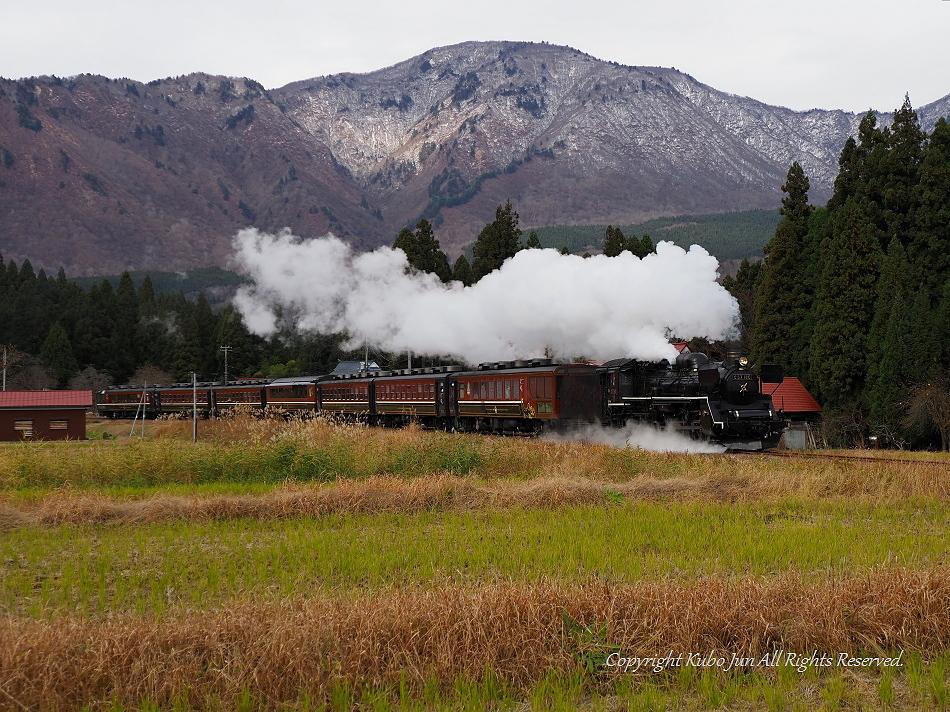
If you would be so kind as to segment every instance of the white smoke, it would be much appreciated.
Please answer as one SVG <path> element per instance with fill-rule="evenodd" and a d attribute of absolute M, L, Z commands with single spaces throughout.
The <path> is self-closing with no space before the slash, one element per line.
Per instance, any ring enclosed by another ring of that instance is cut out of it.
<path fill-rule="evenodd" d="M 234 301 L 252 331 L 264 336 L 279 328 L 275 310 L 296 321 L 297 329 L 348 334 L 350 349 L 365 343 L 391 351 L 451 355 L 470 363 L 542 356 L 547 351 L 561 357 L 583 356 L 594 361 L 627 356 L 650 361 L 676 357 L 669 337 L 722 339 L 732 335 L 739 310 L 733 297 L 716 281 L 718 262 L 697 245 L 686 251 L 669 242 L 659 242 L 655 253 L 640 259 L 628 252 L 612 258 L 597 256 L 585 259 L 548 249 L 523 250 L 471 287 L 441 283 L 435 275 L 409 271 L 405 253 L 385 247 L 360 255 L 334 236 L 305 241 L 286 231 L 273 235 L 246 228 L 234 237 L 235 265 L 253 279 L 253 284 L 239 289 Z"/>
<path fill-rule="evenodd" d="M 726 447 L 706 441 L 694 440 L 684 433 L 664 429 L 641 423 L 630 423 L 623 428 L 612 428 L 593 425 L 562 431 L 543 434 L 543 439 L 555 442 L 581 442 L 602 444 L 617 448 L 639 449 L 655 452 L 688 453 L 725 453 Z"/>

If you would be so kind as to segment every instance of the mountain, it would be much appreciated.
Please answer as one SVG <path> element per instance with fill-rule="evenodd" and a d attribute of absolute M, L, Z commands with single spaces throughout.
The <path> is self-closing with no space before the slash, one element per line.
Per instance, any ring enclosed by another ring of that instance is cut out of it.
<path fill-rule="evenodd" d="M 526 227 L 559 224 L 630 224 L 657 217 L 778 207 L 787 166 L 798 159 L 811 179 L 813 203 L 829 197 L 841 147 L 861 116 L 840 110 L 797 112 L 715 90 L 674 69 L 621 66 L 563 46 L 509 42 L 476 42 L 435 49 L 391 67 L 367 74 L 341 74 L 298 82 L 269 91 L 253 80 L 196 74 L 144 83 L 89 75 L 0 80 L 0 252 L 6 258 L 30 258 L 35 267 L 81 275 L 136 269 L 183 270 L 199 266 L 227 266 L 233 233 L 249 225 L 272 231 L 286 227 L 306 238 L 333 232 L 362 249 L 391 243 L 399 229 L 425 215 L 433 221 L 443 248 L 455 255 L 493 218 L 495 206 L 510 198 Z M 950 96 L 918 110 L 925 129 L 950 111 Z"/>

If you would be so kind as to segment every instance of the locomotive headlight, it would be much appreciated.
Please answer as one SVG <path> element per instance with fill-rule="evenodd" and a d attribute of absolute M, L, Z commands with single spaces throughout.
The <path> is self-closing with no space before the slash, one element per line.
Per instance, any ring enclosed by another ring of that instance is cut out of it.
<path fill-rule="evenodd" d="M 739 366 L 744 368 L 748 366 L 749 362 L 748 358 L 743 356 L 738 359 L 738 362 Z"/>

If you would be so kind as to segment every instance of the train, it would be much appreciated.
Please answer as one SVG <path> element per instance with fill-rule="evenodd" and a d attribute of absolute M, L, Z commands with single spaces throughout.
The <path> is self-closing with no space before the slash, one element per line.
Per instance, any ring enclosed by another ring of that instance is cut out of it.
<path fill-rule="evenodd" d="M 252 411 L 275 410 L 287 413 L 321 414 L 395 428 L 413 422 L 432 428 L 510 434 L 536 434 L 591 425 L 613 427 L 642 423 L 721 445 L 728 450 L 762 450 L 776 447 L 787 423 L 762 388 L 762 383 L 781 383 L 781 368 L 767 365 L 756 374 L 745 357 L 732 356 L 713 363 L 705 354 L 684 352 L 672 362 L 620 359 L 599 363 L 558 362 L 548 358 L 480 363 L 475 369 L 456 365 L 271 379 L 209 383 L 111 387 L 97 393 L 98 414 L 112 418 L 152 417 L 196 412 L 203 417 L 219 416 L 239 408 Z"/>
<path fill-rule="evenodd" d="M 765 364 L 756 375 L 745 356 L 732 356 L 715 363 L 704 354 L 686 351 L 672 362 L 617 359 L 601 363 L 564 363 L 545 358 L 481 363 L 475 368 L 444 366 L 255 380 L 110 387 L 96 393 L 98 414 L 113 418 L 147 418 L 195 412 L 202 417 L 220 416 L 239 408 L 253 412 L 269 409 L 286 413 L 321 414 L 395 428 L 415 421 L 425 427 L 472 432 L 531 434 L 589 426 L 623 427 L 637 422 L 685 434 L 691 438 L 716 443 L 729 450 L 762 450 L 776 447 L 787 424 L 761 384 L 782 382 L 781 368 Z"/>

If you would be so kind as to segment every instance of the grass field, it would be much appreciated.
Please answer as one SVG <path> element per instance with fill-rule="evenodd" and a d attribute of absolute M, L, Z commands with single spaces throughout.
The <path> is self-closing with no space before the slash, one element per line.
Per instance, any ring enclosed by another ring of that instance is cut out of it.
<path fill-rule="evenodd" d="M 0 446 L 0 709 L 368 709 L 945 709 L 950 703 L 950 458 L 932 453 L 864 453 L 865 461 L 655 453 L 590 444 L 366 428 L 329 422 L 241 418 L 200 423 L 200 441 L 192 444 L 190 422 L 160 421 L 129 438 L 129 423 L 92 423 L 90 442 Z"/>

